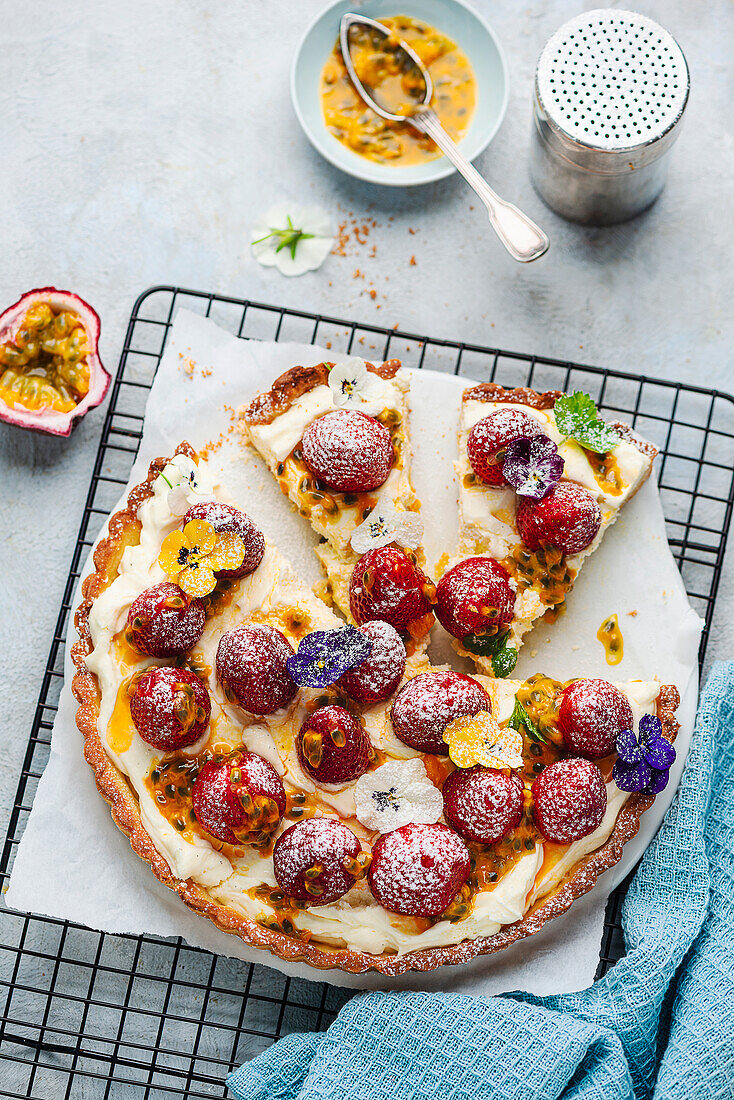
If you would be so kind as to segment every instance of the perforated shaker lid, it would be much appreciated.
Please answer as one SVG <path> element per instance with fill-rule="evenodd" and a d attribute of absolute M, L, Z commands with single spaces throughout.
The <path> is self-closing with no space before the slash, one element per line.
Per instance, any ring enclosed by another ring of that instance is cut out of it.
<path fill-rule="evenodd" d="M 536 92 L 543 118 L 554 140 L 560 143 L 566 156 L 591 168 L 608 160 L 610 155 L 645 150 L 645 160 L 655 159 L 663 149 L 650 149 L 651 144 L 661 142 L 667 148 L 674 138 L 673 131 L 682 116 L 688 96 L 689 76 L 686 60 L 675 39 L 653 20 L 630 11 L 596 8 L 569 21 L 548 41 L 539 60 L 536 75 Z"/>

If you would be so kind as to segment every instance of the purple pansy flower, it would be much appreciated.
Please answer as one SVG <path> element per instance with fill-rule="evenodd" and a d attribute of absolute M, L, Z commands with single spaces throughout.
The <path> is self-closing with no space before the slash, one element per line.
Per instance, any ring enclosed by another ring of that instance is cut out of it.
<path fill-rule="evenodd" d="M 660 719 L 651 715 L 643 715 L 639 723 L 639 731 L 636 735 L 633 729 L 621 731 L 617 737 L 616 746 L 618 758 L 613 767 L 613 778 L 620 789 L 627 792 L 659 793 L 666 787 L 669 779 L 669 770 L 676 757 L 675 748 L 663 737 Z"/>
<path fill-rule="evenodd" d="M 559 481 L 563 473 L 564 461 L 558 452 L 556 444 L 543 434 L 532 438 L 520 437 L 510 442 L 506 447 L 502 470 L 504 477 L 520 496 L 536 500 L 544 498 Z"/>
<path fill-rule="evenodd" d="M 366 660 L 372 650 L 372 643 L 357 627 L 346 625 L 336 629 L 309 633 L 300 642 L 296 654 L 289 658 L 286 663 L 289 673 L 298 686 L 321 688 L 334 684 L 345 672 Z"/>

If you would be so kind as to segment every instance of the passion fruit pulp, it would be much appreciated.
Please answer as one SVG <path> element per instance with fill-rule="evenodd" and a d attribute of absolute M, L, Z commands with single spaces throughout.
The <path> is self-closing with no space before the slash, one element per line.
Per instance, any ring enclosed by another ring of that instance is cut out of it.
<path fill-rule="evenodd" d="M 0 420 L 23 427 L 56 435 L 69 436 L 74 421 L 103 400 L 110 382 L 110 376 L 98 357 L 100 322 L 97 313 L 82 299 L 73 293 L 48 287 L 28 292 L 0 315 Z"/>

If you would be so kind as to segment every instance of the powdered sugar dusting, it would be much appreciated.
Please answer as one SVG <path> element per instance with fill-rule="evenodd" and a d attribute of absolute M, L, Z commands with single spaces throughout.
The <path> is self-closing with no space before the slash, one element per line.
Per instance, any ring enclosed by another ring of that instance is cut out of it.
<path fill-rule="evenodd" d="M 491 699 L 482 686 L 471 677 L 451 671 L 421 673 L 405 684 L 394 701 L 391 713 L 392 724 L 398 738 L 404 743 L 417 750 L 442 755 L 448 755 L 448 747 L 443 740 L 444 729 L 455 719 L 483 711 L 492 711 Z"/>
<path fill-rule="evenodd" d="M 344 860 L 355 859 L 362 849 L 359 840 L 341 821 L 330 817 L 315 817 L 297 823 L 288 829 L 278 838 L 273 853 L 273 864 L 276 881 L 285 894 L 302 901 L 308 901 L 313 905 L 322 905 L 335 900 L 344 895 L 355 884 L 356 878 L 344 866 Z M 319 864 L 323 871 L 310 880 L 305 879 L 305 873 Z M 311 892 L 306 887 L 306 881 L 311 885 Z"/>
<path fill-rule="evenodd" d="M 559 711 L 558 724 L 567 748 L 571 751 L 593 759 L 602 757 L 614 751 L 618 735 L 623 731 L 633 729 L 633 713 L 629 702 L 625 695 L 613 685 L 601 679 L 583 679 L 574 682 L 564 690 Z"/>
<path fill-rule="evenodd" d="M 601 526 L 601 513 L 598 503 L 587 489 L 573 482 L 561 481 L 540 501 L 533 501 L 526 498 L 521 499 L 517 509 L 516 522 L 522 541 L 532 550 L 537 550 L 540 545 L 551 545 L 567 554 L 580 553 L 592 543 Z"/>
<path fill-rule="evenodd" d="M 304 461 L 319 480 L 338 491 L 351 492 L 364 492 L 378 488 L 387 479 L 394 457 L 390 433 L 380 422 L 369 416 L 352 410 L 339 409 L 325 414 L 309 424 L 303 433 L 302 448 Z"/>
<path fill-rule="evenodd" d="M 444 812 L 448 823 L 468 840 L 489 844 L 497 842 L 519 824 L 523 809 L 523 784 L 516 774 L 509 775 L 495 770 L 476 767 L 468 770 L 458 770 L 450 774 L 443 785 Z"/>
<path fill-rule="evenodd" d="M 176 656 L 189 650 L 199 641 L 205 625 L 205 611 L 201 601 L 188 595 L 173 582 L 164 581 L 143 591 L 133 602 L 128 613 L 128 621 L 136 647 L 151 656 L 160 657 Z M 176 601 L 181 606 L 167 606 L 167 601 Z"/>
<path fill-rule="evenodd" d="M 281 815 L 285 812 L 286 802 L 285 791 L 281 780 L 270 764 L 257 754 L 236 752 L 230 759 L 219 762 L 211 761 L 202 768 L 194 782 L 192 796 L 193 807 L 201 827 L 213 836 L 227 843 L 236 844 L 240 841 L 233 830 L 247 828 L 250 819 L 239 797 L 240 793 L 247 791 L 251 797 L 262 795 L 274 800 Z M 237 783 L 232 780 L 232 773 L 235 769 L 240 773 Z"/>
<path fill-rule="evenodd" d="M 470 856 L 465 844 L 457 834 L 443 824 L 410 824 L 381 837 L 375 844 L 369 874 L 370 886 L 375 897 L 384 907 L 398 913 L 413 915 L 436 916 L 445 910 L 470 875 Z"/>
<path fill-rule="evenodd" d="M 200 679 L 189 669 L 165 667 L 151 669 L 145 673 L 138 682 L 130 703 L 130 711 L 133 722 L 140 735 L 147 743 L 165 751 L 170 751 L 191 745 L 200 737 L 209 721 L 211 705 L 208 691 Z M 204 716 L 201 721 L 194 720 L 187 731 L 183 728 L 176 713 L 182 684 L 193 692 L 192 712 L 197 707 L 203 708 Z"/>
<path fill-rule="evenodd" d="M 368 658 L 343 676 L 341 682 L 343 687 L 354 701 L 363 706 L 372 706 L 387 699 L 396 689 L 404 674 L 406 658 L 405 646 L 396 629 L 389 623 L 378 619 L 361 624 L 360 630 L 372 643 L 372 649 Z"/>
<path fill-rule="evenodd" d="M 294 654 L 290 644 L 282 633 L 269 625 L 253 623 L 237 627 L 223 634 L 217 650 L 216 665 L 218 678 L 245 710 L 255 714 L 270 714 L 288 704 L 295 696 L 298 690 L 287 669 L 286 662 Z"/>
<path fill-rule="evenodd" d="M 534 800 L 536 825 L 546 838 L 557 843 L 570 843 L 590 834 L 600 825 L 606 811 L 607 801 L 606 787 L 598 767 L 591 762 L 580 758 L 572 758 L 559 761 L 548 766 L 533 783 L 532 792 Z"/>

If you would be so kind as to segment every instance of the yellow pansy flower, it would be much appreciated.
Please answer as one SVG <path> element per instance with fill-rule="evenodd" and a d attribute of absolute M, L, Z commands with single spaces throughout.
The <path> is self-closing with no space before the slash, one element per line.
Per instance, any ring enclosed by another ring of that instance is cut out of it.
<path fill-rule="evenodd" d="M 521 734 L 510 727 L 501 727 L 490 711 L 481 711 L 474 715 L 457 718 L 449 724 L 443 734 L 443 740 L 448 744 L 450 760 L 459 768 L 469 768 L 476 765 L 497 769 L 517 769 L 523 766 L 523 739 Z"/>
<path fill-rule="evenodd" d="M 211 593 L 216 585 L 216 571 L 235 569 L 242 564 L 245 552 L 244 544 L 237 534 L 227 531 L 217 533 L 212 525 L 206 521 L 194 519 L 188 522 L 182 530 L 171 532 L 163 541 L 158 559 L 159 565 L 169 578 L 173 580 L 188 594 L 195 597 L 202 597 Z"/>

